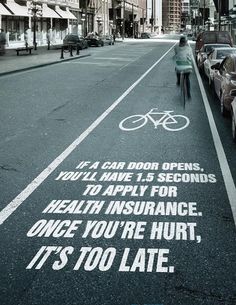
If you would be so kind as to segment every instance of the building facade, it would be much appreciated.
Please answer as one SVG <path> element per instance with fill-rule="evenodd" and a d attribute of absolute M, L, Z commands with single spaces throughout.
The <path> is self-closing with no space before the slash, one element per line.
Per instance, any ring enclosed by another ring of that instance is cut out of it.
<path fill-rule="evenodd" d="M 182 6 L 182 0 L 163 0 L 162 5 L 162 15 L 163 27 L 165 31 L 166 32 L 171 33 L 173 32 L 177 32 L 181 30 L 181 26 Z"/>
<path fill-rule="evenodd" d="M 112 4 L 114 9 L 113 10 L 113 14 L 109 14 L 113 20 L 113 26 L 118 36 L 127 37 L 139 37 L 140 33 L 145 31 L 146 26 L 147 8 L 147 0 L 113 0 Z"/>
<path fill-rule="evenodd" d="M 0 0 L 0 27 L 6 33 L 7 43 L 7 47 L 15 47 L 24 45 L 26 36 L 29 44 L 32 44 L 35 39 L 38 46 L 47 44 L 49 39 L 51 44 L 58 44 L 62 43 L 64 36 L 68 34 L 72 33 L 86 36 L 89 32 L 96 32 L 100 35 L 111 34 L 115 33 L 122 36 L 135 37 L 139 35 L 144 29 L 144 25 L 146 18 L 146 0 L 49 0 L 40 0 L 36 1 L 24 0 Z"/>
<path fill-rule="evenodd" d="M 151 32 L 155 32 L 159 34 L 161 33 L 162 25 L 162 4 L 163 0 L 147 0 L 147 14 L 146 27 L 146 31 Z"/>
<path fill-rule="evenodd" d="M 184 30 L 189 30 L 191 29 L 190 6 L 190 0 L 182 0 L 182 4 L 181 19 L 181 28 Z"/>

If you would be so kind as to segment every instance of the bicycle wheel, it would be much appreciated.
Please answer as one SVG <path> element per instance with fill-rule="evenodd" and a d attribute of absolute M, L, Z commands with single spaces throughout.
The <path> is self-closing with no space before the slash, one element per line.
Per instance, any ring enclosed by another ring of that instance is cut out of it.
<path fill-rule="evenodd" d="M 169 131 L 177 131 L 181 130 L 185 128 L 189 125 L 190 121 L 189 120 L 186 116 L 180 115 L 172 115 L 174 116 L 170 116 L 165 119 L 162 124 L 165 129 Z"/>
<path fill-rule="evenodd" d="M 186 98 L 186 88 L 187 90 L 186 83 L 186 77 L 185 73 L 182 72 L 181 75 L 181 93 L 183 101 L 184 108 L 185 108 Z"/>
<path fill-rule="evenodd" d="M 145 115 L 133 115 L 131 116 L 130 116 L 121 121 L 119 125 L 119 128 L 125 131 L 130 131 L 138 129 L 142 127 L 146 124 L 148 119 L 147 118 Z"/>

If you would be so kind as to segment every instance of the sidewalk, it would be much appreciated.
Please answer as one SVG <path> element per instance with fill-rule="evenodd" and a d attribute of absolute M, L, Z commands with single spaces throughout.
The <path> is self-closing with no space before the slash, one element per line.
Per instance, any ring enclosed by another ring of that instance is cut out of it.
<path fill-rule="evenodd" d="M 18 57 L 15 50 L 16 49 L 6 49 L 6 54 L 0 57 L 0 76 L 12 73 L 31 69 L 48 65 L 55 64 L 66 61 L 76 59 L 90 55 L 89 49 L 80 50 L 79 55 L 76 55 L 76 50 L 73 50 L 73 57 L 71 57 L 69 52 L 63 52 L 64 59 L 61 59 L 61 51 L 60 46 L 53 46 L 49 51 L 45 45 L 44 47 L 40 47 L 36 50 L 32 50 L 32 54 L 30 55 L 26 52 L 20 52 Z"/>
<path fill-rule="evenodd" d="M 61 59 L 61 52 L 60 45 L 55 45 L 51 47 L 49 51 L 46 46 L 41 46 L 37 48 L 37 50 L 32 49 L 32 54 L 30 55 L 26 52 L 20 52 L 20 56 L 17 56 L 15 49 L 6 49 L 6 54 L 0 57 L 0 76 L 12 73 L 33 69 L 39 67 L 60 63 L 66 61 L 80 58 L 92 55 L 91 54 L 91 48 L 80 50 L 80 54 L 76 56 L 76 50 L 73 51 L 73 57 L 71 57 L 69 52 L 64 52 L 64 59 Z M 144 39 L 124 38 L 125 39 L 120 38 L 116 38 L 116 43 L 129 42 L 142 43 L 143 41 L 147 42 L 160 41 L 158 38 L 163 38 L 166 36 L 162 35 L 157 37 L 154 39 L 148 39 L 142 40 Z"/>

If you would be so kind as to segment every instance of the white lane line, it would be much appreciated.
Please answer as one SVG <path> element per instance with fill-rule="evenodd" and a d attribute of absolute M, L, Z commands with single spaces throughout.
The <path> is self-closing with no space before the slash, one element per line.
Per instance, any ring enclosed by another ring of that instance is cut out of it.
<path fill-rule="evenodd" d="M 194 58 L 192 56 L 193 60 L 194 66 L 195 71 L 198 81 L 204 104 L 210 127 L 214 143 L 218 158 L 222 174 L 226 189 L 230 204 L 235 224 L 236 226 L 236 190 L 234 182 L 229 166 L 223 147 L 217 128 L 214 119 L 209 103 L 200 75 L 195 62 Z"/>
<path fill-rule="evenodd" d="M 46 168 L 16 197 L 0 212 L 0 225 L 3 224 L 6 219 L 26 200 L 41 184 L 77 147 L 106 117 L 139 83 L 143 80 L 162 59 L 174 48 L 174 44 L 165 54 L 161 56 L 159 60 L 154 63 L 148 70 L 125 91 L 118 99 L 114 101 L 112 105 L 102 114 L 70 145 Z"/>

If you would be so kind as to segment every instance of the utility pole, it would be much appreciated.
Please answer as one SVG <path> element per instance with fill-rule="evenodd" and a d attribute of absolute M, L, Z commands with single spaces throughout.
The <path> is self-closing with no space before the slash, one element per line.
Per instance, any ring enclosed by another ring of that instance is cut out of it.
<path fill-rule="evenodd" d="M 132 1 L 132 38 L 134 38 L 134 6 Z"/>
<path fill-rule="evenodd" d="M 206 5 L 205 0 L 204 0 L 203 5 L 203 21 L 202 22 L 203 28 L 205 31 L 205 15 Z"/>
<path fill-rule="evenodd" d="M 116 13 L 115 4 L 115 0 L 112 0 L 112 9 L 113 21 L 113 25 L 112 34 L 114 35 L 116 32 Z"/>
<path fill-rule="evenodd" d="M 153 32 L 154 20 L 154 0 L 152 0 L 152 5 L 151 20 L 151 32 Z"/>
<path fill-rule="evenodd" d="M 85 15 L 84 30 L 84 37 L 88 36 L 87 35 L 87 30 L 88 16 L 87 12 L 88 6 L 87 8 L 88 4 L 88 0 L 85 0 Z"/>
<path fill-rule="evenodd" d="M 221 0 L 218 0 L 218 31 L 222 30 L 221 29 Z"/>
<path fill-rule="evenodd" d="M 124 40 L 125 32 L 125 0 L 123 0 L 123 9 L 122 7 L 123 14 L 122 12 L 123 17 L 122 20 L 123 18 L 122 31 L 122 40 Z"/>
<path fill-rule="evenodd" d="M 142 13 L 143 27 L 143 33 L 144 31 L 144 8 L 142 8 Z"/>

